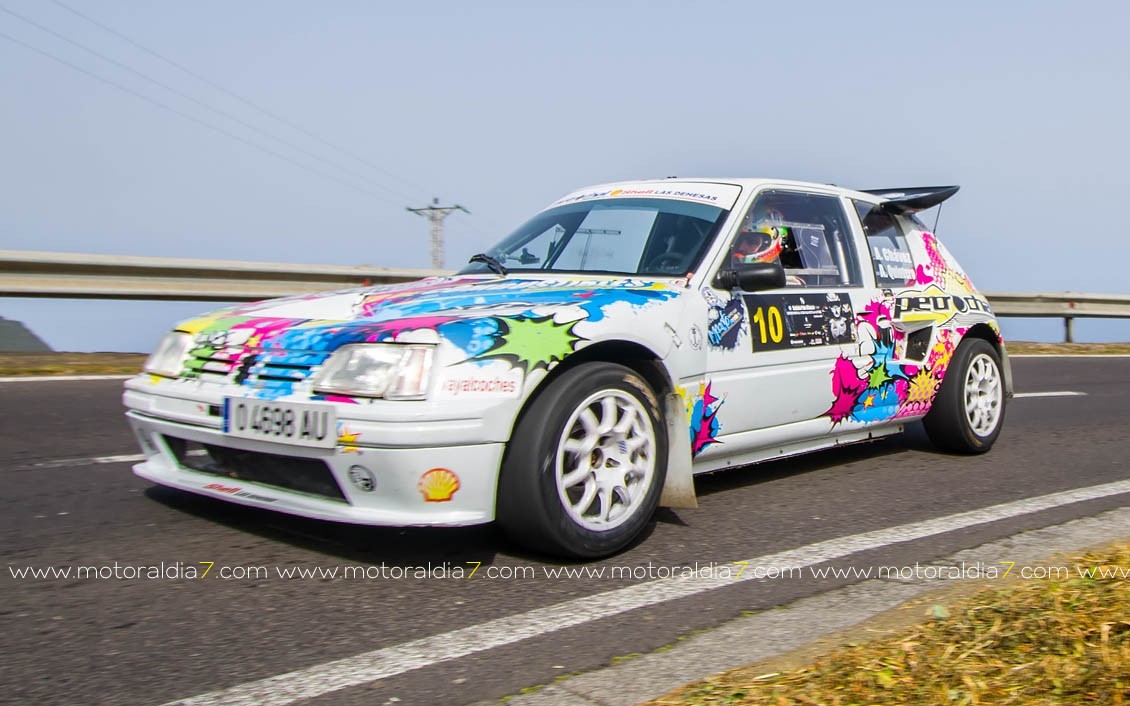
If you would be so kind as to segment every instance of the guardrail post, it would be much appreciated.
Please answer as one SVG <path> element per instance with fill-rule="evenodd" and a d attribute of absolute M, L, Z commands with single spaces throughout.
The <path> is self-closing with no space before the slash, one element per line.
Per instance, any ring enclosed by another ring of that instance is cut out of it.
<path fill-rule="evenodd" d="M 1065 325 L 1065 343 L 1074 343 L 1074 317 L 1067 316 L 1069 317 L 1064 317 Z"/>

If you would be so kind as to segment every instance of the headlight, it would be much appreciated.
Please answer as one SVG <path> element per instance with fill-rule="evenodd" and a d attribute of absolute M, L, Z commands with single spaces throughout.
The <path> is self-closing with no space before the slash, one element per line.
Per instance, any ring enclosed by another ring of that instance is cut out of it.
<path fill-rule="evenodd" d="M 344 346 L 335 352 L 325 364 L 313 382 L 314 392 L 392 399 L 421 399 L 426 396 L 434 352 L 434 346 L 398 344 L 353 344 Z"/>
<path fill-rule="evenodd" d="M 193 338 L 190 334 L 174 331 L 166 334 L 142 367 L 145 372 L 165 377 L 178 378 L 183 368 L 184 359 L 193 346 Z"/>

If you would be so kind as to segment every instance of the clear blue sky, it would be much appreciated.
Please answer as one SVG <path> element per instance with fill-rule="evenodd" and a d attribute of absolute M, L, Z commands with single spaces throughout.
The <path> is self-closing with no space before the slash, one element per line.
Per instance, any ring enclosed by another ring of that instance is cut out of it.
<path fill-rule="evenodd" d="M 244 144 L 0 38 L 0 248 L 418 267 L 428 265 L 426 222 L 404 211 L 438 196 L 473 211 L 448 219 L 448 266 L 456 266 L 556 197 L 580 185 L 621 179 L 668 176 L 774 176 L 865 187 L 960 183 L 964 190 L 944 208 L 940 233 L 981 289 L 1129 292 L 1130 244 L 1118 205 L 1130 186 L 1130 42 L 1124 40 L 1130 9 L 1125 3 L 686 2 L 556 3 L 289 1 L 160 3 L 59 0 L 342 149 L 337 151 L 168 65 L 48 0 L 0 0 L 2 6 L 323 159 L 317 159 L 145 80 L 0 10 L 0 32 L 358 188 L 354 189 Z M 200 303 L 71 302 L 0 299 L 0 315 L 25 321 L 58 350 L 146 350 L 173 321 L 211 307 Z M 1130 326 L 1117 322 L 1080 322 L 1079 334 L 1090 339 L 1130 339 Z M 1013 338 L 1055 338 L 1058 324 L 1005 320 Z"/>

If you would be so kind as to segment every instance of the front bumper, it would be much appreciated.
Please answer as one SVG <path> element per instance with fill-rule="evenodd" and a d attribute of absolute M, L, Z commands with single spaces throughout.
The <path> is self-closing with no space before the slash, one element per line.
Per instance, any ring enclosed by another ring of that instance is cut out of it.
<path fill-rule="evenodd" d="M 439 432 L 436 446 L 415 446 L 404 435 L 390 436 L 384 446 L 380 436 L 369 434 L 368 445 L 341 445 L 326 450 L 229 436 L 208 419 L 175 419 L 176 414 L 165 414 L 177 399 L 127 389 L 124 399 L 129 409 L 127 416 L 147 460 L 133 467 L 135 474 L 155 483 L 226 501 L 318 519 L 373 525 L 406 526 L 455 526 L 485 523 L 494 520 L 496 490 L 504 443 L 451 443 L 452 434 Z M 205 456 L 204 448 L 218 447 L 224 454 L 257 461 L 260 468 L 279 460 L 270 477 L 220 469 L 208 459 L 196 463 L 185 455 L 186 446 Z M 285 475 L 291 466 L 298 470 L 321 474 L 315 492 L 291 487 Z M 186 409 L 200 407 L 195 402 L 180 400 Z M 465 437 L 467 422 L 463 427 L 456 436 Z M 333 493 L 320 490 L 337 485 Z"/>

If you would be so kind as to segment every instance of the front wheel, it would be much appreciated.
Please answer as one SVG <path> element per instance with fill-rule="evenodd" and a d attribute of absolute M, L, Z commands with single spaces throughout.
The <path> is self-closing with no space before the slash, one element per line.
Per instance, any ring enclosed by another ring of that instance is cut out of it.
<path fill-rule="evenodd" d="M 957 453 L 977 454 L 989 451 L 999 435 L 1003 424 L 1005 409 L 1004 385 L 999 354 L 989 343 L 981 339 L 964 339 L 955 352 L 949 369 L 932 407 L 923 420 L 925 431 L 932 442 L 940 448 Z"/>
<path fill-rule="evenodd" d="M 503 462 L 498 490 L 497 519 L 502 528 L 517 542 L 537 550 L 581 558 L 605 557 L 627 546 L 644 529 L 656 506 L 666 476 L 667 440 L 655 394 L 641 376 L 621 365 L 594 361 L 566 371 L 532 402 L 515 428 Z"/>

